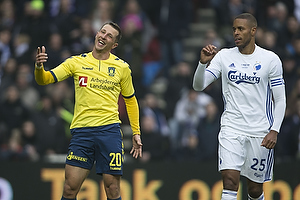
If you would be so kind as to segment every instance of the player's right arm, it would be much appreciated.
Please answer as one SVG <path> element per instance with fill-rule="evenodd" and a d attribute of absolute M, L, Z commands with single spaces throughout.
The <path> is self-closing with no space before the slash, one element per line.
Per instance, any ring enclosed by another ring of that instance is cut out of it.
<path fill-rule="evenodd" d="M 194 90 L 198 91 L 202 91 L 203 90 L 211 83 L 215 80 L 215 77 L 210 74 L 206 75 L 206 69 L 208 62 L 210 62 L 217 53 L 216 48 L 214 45 L 207 45 L 201 50 L 200 59 L 199 63 L 194 75 L 193 82 L 193 86 Z"/>
<path fill-rule="evenodd" d="M 35 70 L 34 73 L 36 82 L 40 85 L 45 85 L 56 82 L 51 72 L 47 71 L 44 70 L 43 63 L 45 63 L 47 61 L 48 57 L 46 50 L 44 46 L 40 47 L 42 48 L 38 47 L 37 49 L 35 66 Z"/>

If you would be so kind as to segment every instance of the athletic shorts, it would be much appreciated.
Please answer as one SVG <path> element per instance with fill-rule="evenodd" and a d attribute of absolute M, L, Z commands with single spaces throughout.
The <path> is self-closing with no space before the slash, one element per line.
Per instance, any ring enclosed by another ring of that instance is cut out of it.
<path fill-rule="evenodd" d="M 227 169 L 232 169 L 240 171 L 240 174 L 257 183 L 261 183 L 272 180 L 273 171 L 274 153 L 273 149 L 268 149 L 260 145 L 264 137 L 252 137 L 244 135 L 240 135 L 231 133 L 226 133 L 222 130 L 219 134 L 219 171 Z"/>
<path fill-rule="evenodd" d="M 66 164 L 83 168 L 91 170 L 95 162 L 96 168 L 96 174 L 105 174 L 122 175 L 123 170 L 124 152 L 123 144 L 122 139 L 123 139 L 123 135 L 120 128 L 120 123 L 115 124 L 107 125 L 97 127 L 77 128 L 71 129 L 72 138 L 69 145 L 68 154 L 66 160 Z"/>

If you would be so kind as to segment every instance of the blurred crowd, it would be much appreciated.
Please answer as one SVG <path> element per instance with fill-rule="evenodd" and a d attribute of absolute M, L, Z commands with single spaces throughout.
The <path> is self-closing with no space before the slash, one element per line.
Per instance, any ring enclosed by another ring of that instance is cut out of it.
<path fill-rule="evenodd" d="M 202 92 L 197 92 L 192 89 L 192 80 L 194 71 L 198 63 L 198 54 L 205 44 L 211 43 L 220 48 L 234 46 L 232 35 L 232 21 L 235 16 L 243 12 L 250 12 L 257 18 L 259 26 L 257 30 L 257 44 L 278 54 L 282 61 L 286 86 L 287 102 L 287 110 L 275 150 L 276 162 L 286 162 L 300 158 L 300 24 L 300 1 L 288 0 L 283 1 L 269 0 L 154 0 L 148 1 L 134 0 L 0 0 L 0 161 L 41 161 L 45 156 L 66 154 L 70 137 L 69 127 L 73 116 L 74 96 L 73 79 L 46 86 L 37 86 L 33 76 L 36 47 L 44 45 L 49 58 L 45 66 L 46 71 L 52 69 L 71 56 L 92 50 L 96 33 L 105 21 L 116 21 L 120 26 L 124 35 L 114 53 L 130 64 L 137 96 L 140 106 L 141 126 L 144 156 L 139 162 L 159 161 L 164 162 L 169 160 L 180 161 L 209 161 L 217 159 L 217 137 L 219 130 L 220 117 L 223 107 L 221 90 L 219 80 Z M 197 36 L 204 41 L 196 53 L 196 59 L 188 62 L 184 56 L 185 49 L 184 40 L 189 37 L 191 24 L 201 21 L 198 16 L 199 9 L 213 9 L 215 14 L 215 29 L 208 29 L 205 34 Z M 120 117 L 124 125 L 129 124 L 122 97 L 119 101 Z"/>

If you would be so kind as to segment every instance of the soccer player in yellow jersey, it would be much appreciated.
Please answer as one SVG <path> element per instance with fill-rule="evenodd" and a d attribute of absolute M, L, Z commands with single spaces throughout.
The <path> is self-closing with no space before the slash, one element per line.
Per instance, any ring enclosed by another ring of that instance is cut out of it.
<path fill-rule="evenodd" d="M 68 58 L 60 65 L 49 71 L 45 71 L 42 64 L 47 61 L 48 57 L 44 46 L 37 48 L 35 71 L 35 76 L 36 82 L 40 85 L 45 85 L 65 80 L 68 77 L 72 76 L 74 80 L 75 90 L 75 101 L 74 116 L 70 127 L 72 136 L 69 146 L 65 169 L 65 180 L 63 194 L 61 200 L 75 200 L 82 184 L 95 162 L 96 168 L 96 173 L 102 175 L 106 194 L 108 200 L 121 200 L 120 191 L 120 180 L 123 170 L 123 159 L 124 153 L 122 139 L 122 135 L 118 113 L 118 100 L 120 92 L 125 102 L 133 134 L 132 142 L 133 146 L 130 152 L 134 158 L 142 157 L 142 144 L 140 136 L 139 117 L 139 110 L 132 81 L 131 72 L 128 64 L 111 53 L 112 49 L 116 48 L 121 37 L 121 31 L 118 25 L 112 22 L 109 22 L 104 24 L 96 35 L 94 47 L 92 52 L 86 53 Z"/>

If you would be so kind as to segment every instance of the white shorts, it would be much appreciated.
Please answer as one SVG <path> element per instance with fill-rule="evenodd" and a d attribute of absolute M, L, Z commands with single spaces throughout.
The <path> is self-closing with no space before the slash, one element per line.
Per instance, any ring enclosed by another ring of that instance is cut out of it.
<path fill-rule="evenodd" d="M 264 137 L 252 137 L 244 135 L 240 135 L 231 133 L 225 133 L 222 130 L 219 134 L 219 171 L 226 169 L 232 169 L 240 171 L 240 174 L 257 183 L 261 183 L 272 180 L 273 171 L 274 153 L 273 149 L 268 149 L 260 145 Z"/>

